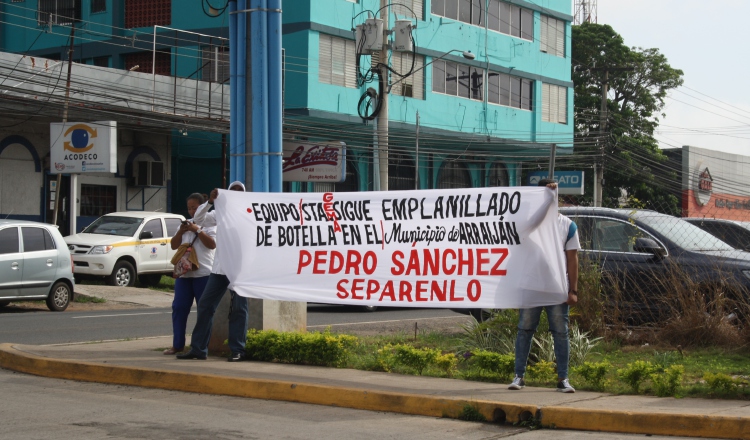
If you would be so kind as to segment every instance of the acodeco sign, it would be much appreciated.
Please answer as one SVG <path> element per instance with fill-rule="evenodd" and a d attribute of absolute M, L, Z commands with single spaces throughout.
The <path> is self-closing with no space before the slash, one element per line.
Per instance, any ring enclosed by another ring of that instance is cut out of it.
<path fill-rule="evenodd" d="M 117 146 L 116 121 L 99 121 L 89 123 L 71 122 L 50 124 L 50 174 L 69 173 L 117 173 L 117 159 L 116 150 Z"/>
<path fill-rule="evenodd" d="M 344 142 L 315 143 L 292 141 L 284 141 L 283 146 L 283 161 L 282 171 L 283 181 L 322 182 L 343 182 L 346 177 L 345 158 L 346 146 Z"/>

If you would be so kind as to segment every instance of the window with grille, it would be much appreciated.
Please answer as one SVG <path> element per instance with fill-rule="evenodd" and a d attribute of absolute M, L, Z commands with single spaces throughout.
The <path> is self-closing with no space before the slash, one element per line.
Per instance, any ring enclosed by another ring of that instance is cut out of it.
<path fill-rule="evenodd" d="M 423 8 L 424 0 L 400 0 L 392 4 L 392 11 L 398 18 L 413 19 L 423 20 Z"/>
<path fill-rule="evenodd" d="M 402 78 L 396 75 L 392 75 L 394 85 L 391 90 L 391 94 L 420 99 L 424 99 L 424 57 L 419 55 L 415 56 L 410 52 L 393 52 L 391 59 L 392 69 L 400 74 L 404 75 L 413 69 L 413 73 L 406 78 Z"/>
<path fill-rule="evenodd" d="M 541 15 L 541 26 L 540 49 L 542 52 L 561 57 L 565 57 L 565 30 L 566 24 L 564 21 L 555 19 L 545 15 Z"/>
<path fill-rule="evenodd" d="M 432 0 L 431 7 L 432 14 L 479 26 L 485 26 L 485 22 L 489 29 L 527 40 L 533 40 L 533 11 L 525 8 L 498 0 L 488 0 L 487 9 L 485 13 L 485 0 Z"/>
<path fill-rule="evenodd" d="M 91 13 L 95 13 L 106 12 L 107 8 L 106 7 L 106 0 L 91 0 L 90 11 Z"/>
<path fill-rule="evenodd" d="M 499 162 L 494 162 L 489 172 L 487 186 L 490 187 L 506 187 L 510 186 L 510 182 L 509 175 L 505 166 L 505 165 Z"/>
<path fill-rule="evenodd" d="M 205 81 L 224 83 L 229 81 L 230 72 L 229 67 L 229 47 L 209 46 L 202 48 L 202 55 L 201 78 Z"/>
<path fill-rule="evenodd" d="M 116 203 L 117 186 L 94 185 L 82 184 L 80 198 L 80 216 L 93 216 L 98 217 L 113 212 L 117 212 Z"/>
<path fill-rule="evenodd" d="M 388 164 L 388 186 L 389 190 L 415 190 L 415 185 L 416 169 L 415 164 L 408 155 L 397 153 L 389 153 Z"/>
<path fill-rule="evenodd" d="M 488 72 L 488 102 L 501 105 L 527 110 L 533 110 L 533 81 L 515 76 L 494 72 Z"/>
<path fill-rule="evenodd" d="M 324 34 L 319 34 L 319 82 L 329 84 L 347 87 L 356 88 L 355 42 L 352 40 L 348 40 Z"/>
<path fill-rule="evenodd" d="M 544 83 L 542 86 L 542 120 L 546 122 L 550 122 L 563 124 L 567 124 L 567 89 L 568 88 Z"/>
<path fill-rule="evenodd" d="M 483 100 L 484 92 L 483 84 L 484 82 L 484 69 L 478 68 L 443 60 L 433 61 L 433 84 L 432 91 L 475 100 Z"/>
<path fill-rule="evenodd" d="M 147 52 L 138 52 L 124 55 L 125 69 L 129 70 L 133 69 L 141 72 L 150 73 L 152 72 L 153 60 L 153 53 L 149 51 Z M 171 75 L 171 53 L 165 50 L 165 51 L 156 51 L 156 66 L 154 72 L 160 75 Z M 136 70 L 134 68 L 138 66 Z"/>
<path fill-rule="evenodd" d="M 437 181 L 437 189 L 447 189 L 472 188 L 470 175 L 464 163 L 459 162 L 456 160 L 446 160 L 443 163 L 438 174 Z"/>
<path fill-rule="evenodd" d="M 81 20 L 81 0 L 38 0 L 37 20 L 39 25 L 47 25 L 51 24 L 58 25 L 68 25 Z"/>
<path fill-rule="evenodd" d="M 345 181 L 336 183 L 335 182 L 334 189 L 335 192 L 354 192 L 359 191 L 359 175 L 357 167 L 350 161 L 346 161 L 346 174 Z"/>
<path fill-rule="evenodd" d="M 125 0 L 125 28 L 150 27 L 157 25 L 166 26 L 171 25 L 171 10 L 172 0 Z"/>
<path fill-rule="evenodd" d="M 92 58 L 92 64 L 99 67 L 110 67 L 110 57 L 108 56 L 102 56 L 100 57 L 96 57 Z"/>

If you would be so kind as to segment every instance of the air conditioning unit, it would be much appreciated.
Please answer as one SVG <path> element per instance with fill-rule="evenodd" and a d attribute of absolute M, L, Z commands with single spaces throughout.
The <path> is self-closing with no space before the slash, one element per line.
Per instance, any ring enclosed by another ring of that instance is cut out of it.
<path fill-rule="evenodd" d="M 134 186 L 146 187 L 153 186 L 160 187 L 165 185 L 165 174 L 164 163 L 159 161 L 136 161 L 133 169 L 134 175 Z"/>

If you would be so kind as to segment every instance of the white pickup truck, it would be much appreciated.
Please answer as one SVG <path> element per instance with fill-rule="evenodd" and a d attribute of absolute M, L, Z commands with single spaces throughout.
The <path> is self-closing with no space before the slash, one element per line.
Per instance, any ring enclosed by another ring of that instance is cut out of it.
<path fill-rule="evenodd" d="M 73 258 L 74 274 L 77 279 L 88 277 L 105 277 L 108 284 L 115 286 L 133 286 L 137 277 L 141 283 L 148 285 L 157 285 L 162 275 L 172 273 L 172 265 L 170 261 L 175 252 L 170 245 L 170 241 L 184 219 L 182 215 L 156 212 L 129 211 L 112 213 L 102 216 L 78 234 L 68 236 L 64 238 Z"/>

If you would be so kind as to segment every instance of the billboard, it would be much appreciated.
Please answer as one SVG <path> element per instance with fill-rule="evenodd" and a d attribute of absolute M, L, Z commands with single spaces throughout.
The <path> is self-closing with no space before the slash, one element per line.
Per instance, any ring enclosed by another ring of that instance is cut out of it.
<path fill-rule="evenodd" d="M 283 160 L 282 171 L 283 181 L 320 182 L 342 182 L 346 179 L 345 159 L 346 143 L 334 141 L 325 143 L 318 143 L 303 141 L 288 141 L 283 142 Z"/>
<path fill-rule="evenodd" d="M 554 171 L 554 179 L 558 184 L 558 194 L 575 195 L 584 195 L 584 171 Z M 549 171 L 536 171 L 528 173 L 528 185 L 536 186 L 541 179 L 548 178 L 549 174 Z"/>
<path fill-rule="evenodd" d="M 99 121 L 87 123 L 76 122 L 58 123 L 50 123 L 50 174 L 71 173 L 117 173 L 117 126 L 115 121 Z"/>

